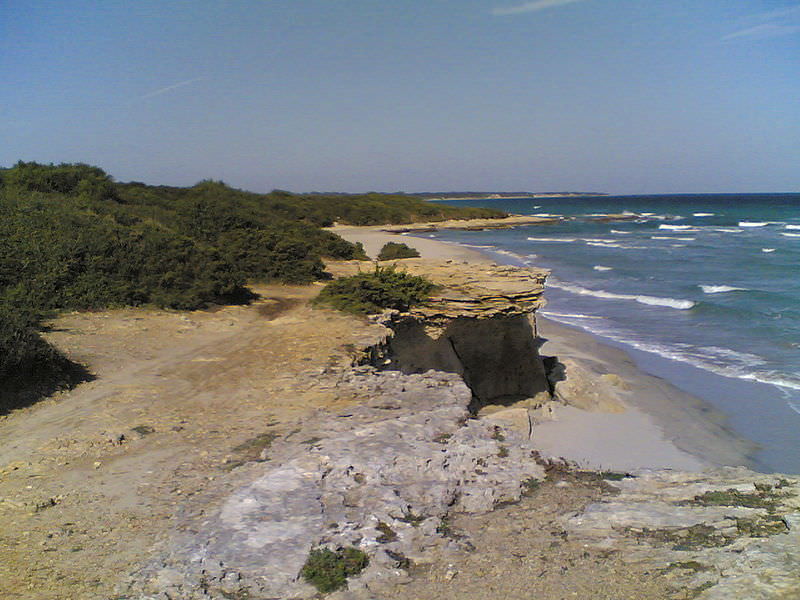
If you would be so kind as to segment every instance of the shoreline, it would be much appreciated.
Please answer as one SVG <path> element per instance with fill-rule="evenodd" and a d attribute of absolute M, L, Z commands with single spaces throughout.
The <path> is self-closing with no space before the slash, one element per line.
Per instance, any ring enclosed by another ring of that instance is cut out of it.
<path fill-rule="evenodd" d="M 704 400 L 680 389 L 664 378 L 642 371 L 630 353 L 587 331 L 557 322 L 538 313 L 536 317 L 541 337 L 546 340 L 541 350 L 543 355 L 573 361 L 594 380 L 608 374 L 623 380 L 623 388 L 618 390 L 618 399 L 627 409 L 623 412 L 605 412 L 558 405 L 554 412 L 554 419 L 537 424 L 533 433 L 534 443 L 543 454 L 568 460 L 586 468 L 621 470 L 665 468 L 693 471 L 719 466 L 757 467 L 752 458 L 759 446 L 729 429 L 727 417 Z M 408 235 L 409 243 L 419 251 L 422 258 L 471 262 L 497 262 L 491 255 L 455 243 Z M 382 227 L 339 226 L 330 230 L 352 242 L 361 242 L 369 256 L 375 256 L 384 243 L 398 240 L 398 234 L 388 232 Z"/>

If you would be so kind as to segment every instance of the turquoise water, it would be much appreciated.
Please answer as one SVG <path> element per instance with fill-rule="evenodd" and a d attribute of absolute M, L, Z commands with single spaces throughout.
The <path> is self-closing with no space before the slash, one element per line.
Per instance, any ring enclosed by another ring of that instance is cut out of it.
<path fill-rule="evenodd" d="M 733 428 L 762 445 L 759 458 L 763 469 L 800 473 L 800 194 L 744 195 L 704 195 L 559 198 L 527 198 L 485 201 L 459 201 L 452 204 L 496 207 L 517 214 L 546 214 L 566 217 L 558 224 L 479 232 L 440 232 L 435 237 L 486 248 L 507 262 L 552 268 L 547 290 L 548 305 L 542 312 L 547 316 L 673 363 L 691 364 L 709 377 L 696 379 L 690 391 L 705 397 L 730 415 Z M 632 221 L 605 222 L 590 215 L 633 212 L 640 216 Z M 680 387 L 679 369 L 665 369 Z"/>

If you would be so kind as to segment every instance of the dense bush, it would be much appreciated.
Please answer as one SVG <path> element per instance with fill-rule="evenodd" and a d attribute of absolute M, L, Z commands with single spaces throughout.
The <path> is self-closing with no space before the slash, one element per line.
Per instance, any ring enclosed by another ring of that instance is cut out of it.
<path fill-rule="evenodd" d="M 393 242 L 387 242 L 381 249 L 378 255 L 377 259 L 381 261 L 409 258 L 414 258 L 420 256 L 419 252 L 415 249 L 403 243 Z"/>
<path fill-rule="evenodd" d="M 393 267 L 384 267 L 376 266 L 374 272 L 364 273 L 338 279 L 328 284 L 315 299 L 313 303 L 328 305 L 336 309 L 356 314 L 378 313 L 385 309 L 407 310 L 412 306 L 424 302 L 435 288 L 431 282 L 421 277 L 398 271 Z"/>

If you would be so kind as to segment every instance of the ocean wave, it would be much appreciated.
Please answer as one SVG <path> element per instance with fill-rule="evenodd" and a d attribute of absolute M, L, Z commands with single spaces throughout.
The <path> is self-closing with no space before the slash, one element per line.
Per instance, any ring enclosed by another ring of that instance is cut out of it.
<path fill-rule="evenodd" d="M 792 230 L 800 230 L 800 225 L 795 225 L 787 224 L 785 227 L 785 229 Z"/>
<path fill-rule="evenodd" d="M 628 231 L 624 231 L 612 229 L 611 228 L 610 232 L 616 234 L 621 234 L 625 235 L 633 233 L 634 232 Z"/>
<path fill-rule="evenodd" d="M 600 271 L 609 271 L 614 269 L 611 267 L 600 265 L 595 265 L 594 267 L 593 265 L 593 270 Z"/>
<path fill-rule="evenodd" d="M 568 243 L 577 241 L 577 238 L 545 238 L 531 237 L 527 237 L 527 240 L 531 241 L 540 242 L 561 242 Z"/>
<path fill-rule="evenodd" d="M 707 285 L 699 284 L 698 287 L 700 287 L 704 293 L 708 294 L 723 293 L 737 291 L 749 291 L 745 288 L 723 285 Z"/>
<path fill-rule="evenodd" d="M 715 216 L 715 213 L 707 213 L 700 212 L 696 213 L 693 213 L 693 216 L 696 217 L 706 217 Z"/>
<path fill-rule="evenodd" d="M 694 228 L 689 225 L 680 225 L 660 224 L 657 229 L 668 230 L 672 230 L 681 231 L 690 230 Z"/>
<path fill-rule="evenodd" d="M 724 233 L 742 233 L 743 231 L 742 229 L 734 228 L 713 228 L 712 231 Z"/>
<path fill-rule="evenodd" d="M 591 246 L 609 248 L 625 248 L 625 247 L 617 243 L 588 241 L 587 240 L 586 244 Z"/>
<path fill-rule="evenodd" d="M 782 236 L 789 237 L 800 237 L 800 234 L 788 233 L 781 233 Z"/>
<path fill-rule="evenodd" d="M 775 248 L 763 248 L 760 250 L 764 253 L 770 253 L 775 252 Z"/>
<path fill-rule="evenodd" d="M 770 369 L 764 369 L 768 364 L 762 357 L 748 353 L 739 352 L 717 346 L 699 347 L 688 344 L 679 344 L 671 345 L 634 338 L 632 334 L 624 334 L 607 326 L 608 319 L 596 319 L 586 315 L 574 315 L 559 313 L 552 313 L 545 315 L 556 321 L 581 328 L 592 333 L 649 353 L 655 354 L 664 358 L 684 363 L 722 376 L 766 384 L 785 390 L 800 390 L 800 375 L 789 375 Z M 794 403 L 792 409 L 800 413 L 800 405 Z"/>
<path fill-rule="evenodd" d="M 547 311 L 542 311 L 538 314 L 541 314 L 546 317 L 554 318 L 558 317 L 567 318 L 594 319 L 606 319 L 606 317 L 592 315 L 563 313 L 558 313 Z"/>
<path fill-rule="evenodd" d="M 645 295 L 623 294 L 614 293 L 603 290 L 592 290 L 576 285 L 561 283 L 563 282 L 549 281 L 548 285 L 555 288 L 580 295 L 585 295 L 603 299 L 635 301 L 642 304 L 653 306 L 659 306 L 682 310 L 690 309 L 695 306 L 696 302 L 688 300 L 658 297 Z"/>
<path fill-rule="evenodd" d="M 694 241 L 697 239 L 694 237 L 689 237 L 667 236 L 651 236 L 650 239 L 659 240 L 667 240 L 690 241 Z"/>
<path fill-rule="evenodd" d="M 738 224 L 739 227 L 761 227 L 766 226 L 770 224 L 769 222 L 756 222 L 740 221 Z"/>

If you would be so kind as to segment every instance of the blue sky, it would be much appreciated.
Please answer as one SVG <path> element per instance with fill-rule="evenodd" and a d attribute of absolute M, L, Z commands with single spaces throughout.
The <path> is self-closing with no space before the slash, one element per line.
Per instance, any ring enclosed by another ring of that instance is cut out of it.
<path fill-rule="evenodd" d="M 187 186 L 208 177 L 257 192 L 278 188 L 297 191 L 550 190 L 592 190 L 622 193 L 800 191 L 800 2 L 744 0 L 412 0 L 116 1 L 80 2 L 2 0 L 0 10 L 0 165 L 8 166 L 20 159 L 44 162 L 86 162 L 103 167 L 118 179 Z"/>

